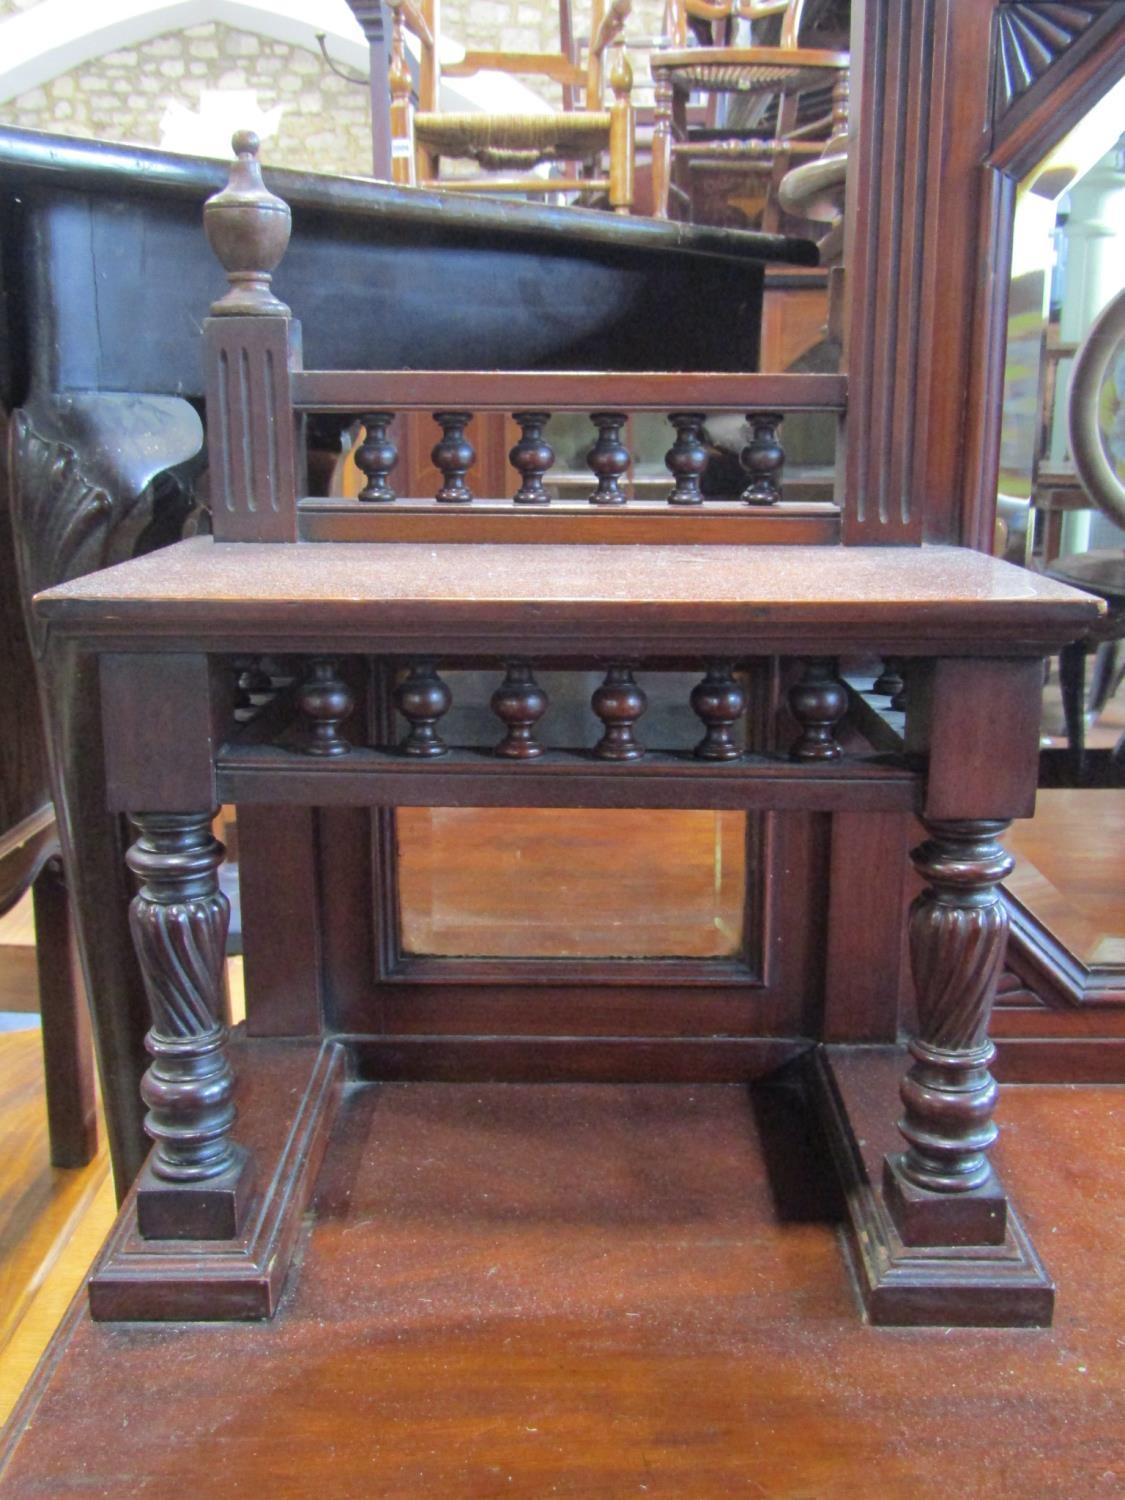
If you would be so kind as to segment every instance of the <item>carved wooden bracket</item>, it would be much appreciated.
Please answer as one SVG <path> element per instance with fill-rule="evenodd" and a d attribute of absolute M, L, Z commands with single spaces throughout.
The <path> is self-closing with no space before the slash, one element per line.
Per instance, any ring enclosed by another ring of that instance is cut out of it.
<path fill-rule="evenodd" d="M 193 407 L 179 398 L 99 393 L 81 393 L 40 399 L 12 414 L 9 459 L 12 484 L 12 519 L 22 596 L 25 603 L 38 591 L 128 558 L 152 516 L 152 485 L 159 476 L 194 457 L 202 449 L 203 427 Z M 38 626 L 29 619 L 29 633 L 38 650 Z"/>

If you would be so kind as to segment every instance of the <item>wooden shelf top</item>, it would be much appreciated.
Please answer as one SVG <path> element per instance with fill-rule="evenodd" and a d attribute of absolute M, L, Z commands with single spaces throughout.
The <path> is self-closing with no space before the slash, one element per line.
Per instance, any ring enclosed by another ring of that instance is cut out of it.
<path fill-rule="evenodd" d="M 881 645 L 923 654 L 987 654 L 1000 648 L 1027 655 L 1054 648 L 1088 631 L 1103 606 L 1089 595 L 968 549 L 636 545 L 628 551 L 601 545 L 296 543 L 220 543 L 199 537 L 59 586 L 36 599 L 39 615 L 63 632 L 143 650 L 181 640 L 204 650 L 256 641 L 266 650 L 350 643 L 376 649 L 510 650 L 524 643 L 541 649 L 696 649 L 722 644 L 749 654 Z"/>

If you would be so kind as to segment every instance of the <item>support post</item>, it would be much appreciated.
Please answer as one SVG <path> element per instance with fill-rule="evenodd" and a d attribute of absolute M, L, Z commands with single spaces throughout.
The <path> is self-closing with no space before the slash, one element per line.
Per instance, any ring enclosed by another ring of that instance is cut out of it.
<path fill-rule="evenodd" d="M 998 888 L 1014 864 L 996 838 L 1009 826 L 1005 819 L 925 823 L 931 837 L 911 853 L 913 862 L 928 884 L 912 906 L 909 929 L 911 960 L 917 993 L 918 1034 L 908 1045 L 914 1060 L 900 1088 L 905 1111 L 899 1125 L 908 1150 L 885 1158 L 884 1189 L 888 1208 L 905 1245 L 1002 1245 L 1006 1232 L 1006 1200 L 986 1155 L 998 1135 L 992 1118 L 998 1091 L 988 1067 L 995 1053 L 986 1033 L 1007 941 L 1008 919 Z"/>
<path fill-rule="evenodd" d="M 147 1239 L 232 1239 L 241 1231 L 252 1183 L 252 1158 L 230 1138 L 235 1119 L 234 1078 L 227 1053 L 228 1032 L 221 1019 L 229 904 L 216 879 L 225 849 L 211 834 L 211 813 L 139 813 L 132 818 L 140 836 L 125 858 L 141 886 L 130 907 L 130 926 L 151 1011 L 152 1025 L 144 1043 L 153 1060 L 142 1081 L 141 1093 L 148 1110 L 144 1128 L 155 1144 L 137 1185 L 138 1232 Z"/>

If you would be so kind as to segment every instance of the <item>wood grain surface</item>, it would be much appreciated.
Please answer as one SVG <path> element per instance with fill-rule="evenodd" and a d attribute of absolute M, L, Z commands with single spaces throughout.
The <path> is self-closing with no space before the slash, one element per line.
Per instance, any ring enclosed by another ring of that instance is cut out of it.
<path fill-rule="evenodd" d="M 62 1170 L 51 1166 L 47 1130 L 41 1037 L 38 1029 L 0 1034 L 0 1359 L 32 1302 L 39 1287 L 110 1173 L 105 1146 L 85 1168 Z M 63 1310 L 56 1299 L 56 1316 Z M 91 1257 L 96 1241 L 88 1246 Z"/>
<path fill-rule="evenodd" d="M 616 548 L 585 545 L 397 545 L 217 543 L 201 536 L 45 591 L 37 600 L 37 613 L 54 628 L 105 641 L 191 638 L 199 650 L 213 641 L 284 638 L 287 650 L 303 649 L 314 638 L 339 650 L 358 633 L 388 649 L 446 638 L 465 652 L 483 641 L 510 650 L 514 638 L 561 655 L 586 643 L 602 651 L 612 630 L 615 649 L 690 643 L 696 653 L 718 641 L 739 641 L 744 652 L 822 655 L 859 642 L 937 655 L 953 646 L 970 655 L 1003 646 L 1033 655 L 1085 633 L 1103 607 L 1090 596 L 982 554 L 951 548 L 773 548 L 636 546 L 625 568 Z M 306 607 L 295 620 L 294 600 Z"/>
<path fill-rule="evenodd" d="M 1115 1495 L 1125 1464 L 1125 1287 L 1119 1274 L 1125 1095 L 1111 1088 L 1005 1089 L 1000 1166 L 1062 1290 L 1053 1331 L 875 1330 L 860 1323 L 836 1237 L 835 1212 L 801 1102 L 785 1088 L 749 1094 L 744 1087 L 401 1085 L 357 1090 L 341 1118 L 322 1175 L 299 1278 L 271 1326 L 93 1326 L 81 1312 L 70 1322 L 63 1359 L 40 1378 L 33 1422 L 2 1470 L 2 1496 L 267 1494 L 279 1497 L 571 1497 L 764 1495 L 832 1500 L 946 1500 L 952 1491 L 981 1500 Z"/>

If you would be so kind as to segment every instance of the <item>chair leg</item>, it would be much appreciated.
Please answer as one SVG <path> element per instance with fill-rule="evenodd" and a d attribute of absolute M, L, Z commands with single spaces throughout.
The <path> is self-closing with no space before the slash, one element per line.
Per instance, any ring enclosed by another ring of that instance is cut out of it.
<path fill-rule="evenodd" d="M 1086 644 L 1080 641 L 1064 646 L 1060 653 L 1059 676 L 1072 773 L 1076 785 L 1081 784 L 1085 774 L 1085 674 Z"/>
<path fill-rule="evenodd" d="M 51 1164 L 58 1167 L 80 1167 L 90 1162 L 97 1150 L 96 1102 L 90 1024 L 85 996 L 79 979 L 67 890 L 60 858 L 49 859 L 32 886 L 33 894 Z"/>
<path fill-rule="evenodd" d="M 1096 649 L 1089 690 L 1086 701 L 1087 711 L 1094 719 L 1100 714 L 1115 691 L 1119 683 L 1119 660 L 1122 642 L 1118 641 L 1102 642 Z"/>
<path fill-rule="evenodd" d="M 669 199 L 671 174 L 672 116 L 673 90 L 670 80 L 654 72 L 655 89 L 654 96 L 654 123 L 652 147 L 652 175 L 653 217 L 666 220 L 669 216 Z"/>

